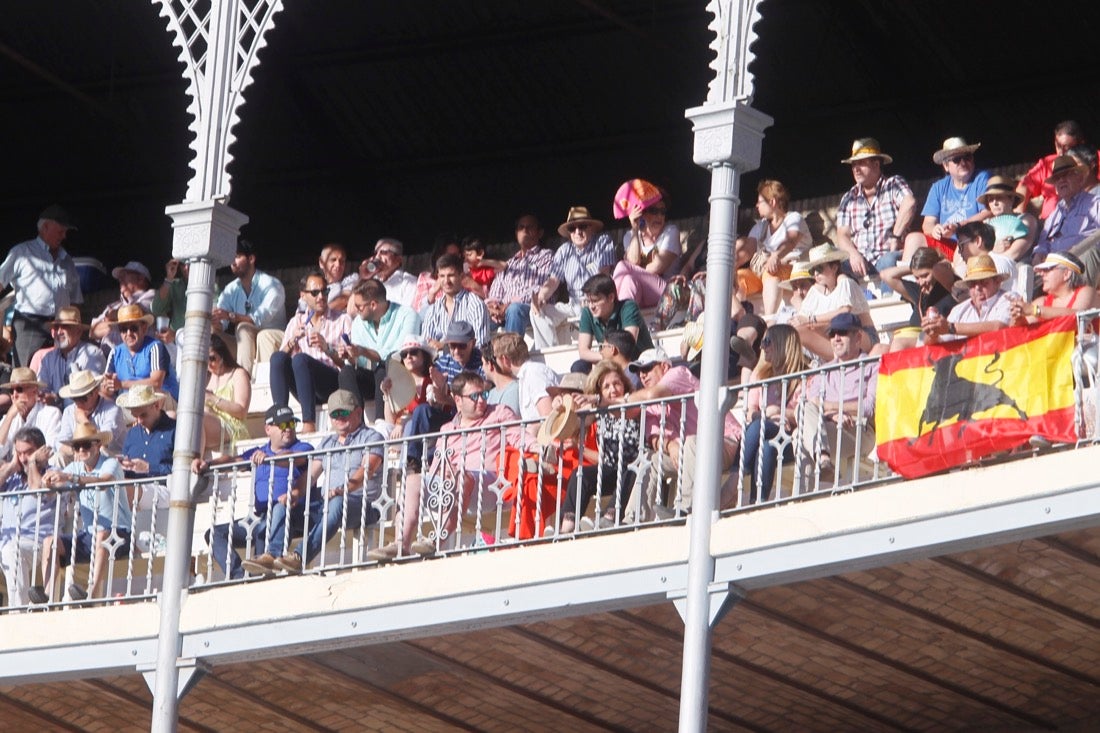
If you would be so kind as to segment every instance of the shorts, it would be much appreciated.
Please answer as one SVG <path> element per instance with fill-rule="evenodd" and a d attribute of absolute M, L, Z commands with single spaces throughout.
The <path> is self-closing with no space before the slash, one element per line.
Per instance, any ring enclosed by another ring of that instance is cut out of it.
<path fill-rule="evenodd" d="M 75 546 L 75 560 L 80 563 L 91 561 L 94 538 L 88 530 L 82 530 L 76 535 Z M 61 548 L 58 553 L 58 562 L 61 567 L 69 567 L 73 554 L 73 538 L 70 534 L 60 537 Z M 115 531 L 121 540 L 121 545 L 116 548 L 112 560 L 120 559 L 129 555 L 131 540 L 131 530 L 119 528 Z"/>

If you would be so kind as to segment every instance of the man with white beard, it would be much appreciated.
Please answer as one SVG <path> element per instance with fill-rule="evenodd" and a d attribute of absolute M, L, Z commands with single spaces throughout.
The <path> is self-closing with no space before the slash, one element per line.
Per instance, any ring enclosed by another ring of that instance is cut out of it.
<path fill-rule="evenodd" d="M 89 371 L 101 375 L 105 369 L 106 357 L 99 347 L 81 339 L 88 326 L 82 324 L 80 309 L 74 306 L 67 306 L 59 309 L 57 319 L 48 323 L 56 347 L 47 352 L 40 363 L 38 377 L 46 385 L 41 392 L 42 399 L 48 404 L 59 407 L 71 404 L 71 400 L 59 397 L 59 391 L 68 384 L 70 376 L 77 371 Z"/>

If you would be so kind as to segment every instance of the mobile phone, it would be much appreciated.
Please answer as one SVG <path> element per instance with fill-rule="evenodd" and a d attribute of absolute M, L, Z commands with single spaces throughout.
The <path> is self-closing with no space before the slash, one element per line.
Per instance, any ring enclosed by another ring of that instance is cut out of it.
<path fill-rule="evenodd" d="M 346 345 L 351 346 L 352 344 L 350 338 L 348 334 L 344 333 L 345 334 L 341 334 L 341 338 Z"/>

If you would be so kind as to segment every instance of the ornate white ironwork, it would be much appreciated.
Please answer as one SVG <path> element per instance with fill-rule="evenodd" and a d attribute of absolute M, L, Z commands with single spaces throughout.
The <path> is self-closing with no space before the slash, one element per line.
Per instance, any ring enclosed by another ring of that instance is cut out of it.
<path fill-rule="evenodd" d="M 706 104 L 718 104 L 736 101 L 751 102 L 754 90 L 752 76 L 748 68 L 755 57 L 750 48 L 757 38 L 754 26 L 760 19 L 758 7 L 761 0 L 710 0 L 706 9 L 715 17 L 707 26 L 716 36 L 709 46 L 717 55 L 708 66 L 716 73 L 710 83 Z"/>
<path fill-rule="evenodd" d="M 194 173 L 188 185 L 185 201 L 228 200 L 230 189 L 228 166 L 232 159 L 229 149 L 236 139 L 233 130 L 239 121 L 238 110 L 243 101 L 243 93 L 252 80 L 252 73 L 258 62 L 258 52 L 266 45 L 265 34 L 274 26 L 274 17 L 282 8 L 282 0 L 236 0 L 232 2 L 213 0 L 151 0 L 160 6 L 160 15 L 167 18 L 175 46 L 180 49 L 179 60 L 184 63 L 189 101 L 187 109 L 192 118 L 189 129 L 195 136 L 190 145 L 194 155 L 190 165 Z"/>

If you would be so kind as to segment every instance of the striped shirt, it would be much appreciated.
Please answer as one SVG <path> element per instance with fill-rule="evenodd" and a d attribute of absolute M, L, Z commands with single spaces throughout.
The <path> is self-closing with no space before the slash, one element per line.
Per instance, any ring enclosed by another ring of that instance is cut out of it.
<path fill-rule="evenodd" d="M 450 352 L 444 353 L 438 357 L 435 363 L 436 368 L 440 370 L 445 376 L 448 386 L 452 383 L 454 379 L 461 371 L 468 370 L 476 373 L 483 379 L 485 378 L 482 355 L 479 349 L 475 348 L 472 352 L 468 361 L 465 365 L 459 363 Z"/>
<path fill-rule="evenodd" d="M 607 233 L 601 233 L 594 240 L 589 242 L 583 249 L 579 249 L 570 241 L 563 243 L 554 254 L 550 269 L 551 276 L 567 286 L 571 302 L 578 304 L 584 303 L 582 288 L 588 279 L 604 270 L 608 270 L 614 265 L 616 260 L 613 241 Z"/>
<path fill-rule="evenodd" d="M 489 312 L 483 300 L 468 291 L 462 290 L 455 296 L 453 313 L 448 313 L 445 306 L 447 298 L 443 296 L 422 311 L 422 324 L 421 335 L 428 340 L 442 341 L 448 325 L 454 320 L 465 321 L 472 326 L 476 335 L 476 345 L 482 346 L 489 341 Z"/>
<path fill-rule="evenodd" d="M 495 300 L 506 304 L 515 302 L 520 303 L 530 303 L 534 292 L 546 281 L 550 273 L 553 254 L 550 250 L 537 246 L 528 251 L 521 249 L 505 263 L 505 269 L 496 276 L 490 289 L 488 300 Z"/>

